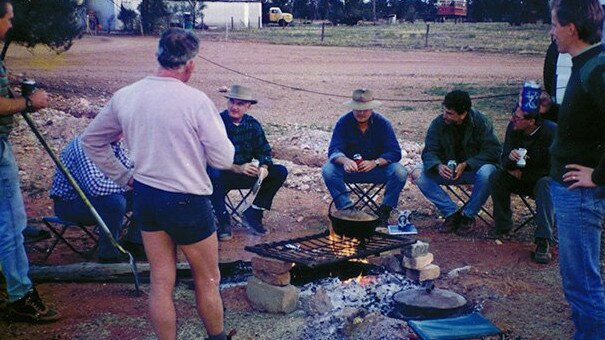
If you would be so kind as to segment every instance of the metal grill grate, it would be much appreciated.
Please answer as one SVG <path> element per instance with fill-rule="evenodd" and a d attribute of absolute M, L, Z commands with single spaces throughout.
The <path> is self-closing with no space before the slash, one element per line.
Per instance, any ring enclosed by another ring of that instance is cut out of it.
<path fill-rule="evenodd" d="M 394 236 L 382 233 L 376 233 L 370 238 L 366 240 L 362 240 L 334 235 L 330 235 L 328 231 L 319 234 L 288 240 L 245 247 L 245 250 L 264 256 L 298 264 L 313 268 L 313 267 L 347 261 L 348 259 L 363 258 L 390 250 L 407 246 L 416 242 L 416 240 L 408 237 Z"/>

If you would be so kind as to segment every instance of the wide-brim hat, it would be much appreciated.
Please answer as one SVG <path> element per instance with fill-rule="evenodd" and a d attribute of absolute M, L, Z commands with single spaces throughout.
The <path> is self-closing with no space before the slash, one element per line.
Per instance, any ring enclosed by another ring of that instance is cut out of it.
<path fill-rule="evenodd" d="M 382 104 L 380 101 L 374 100 L 373 91 L 366 89 L 357 89 L 353 91 L 352 100 L 346 102 L 343 104 L 353 110 L 364 110 L 373 109 L 378 107 Z"/>
<path fill-rule="evenodd" d="M 249 102 L 252 104 L 256 104 L 258 101 L 254 98 L 252 90 L 250 88 L 240 85 L 232 85 L 229 90 L 225 97 L 228 98 L 232 99 L 236 99 Z"/>

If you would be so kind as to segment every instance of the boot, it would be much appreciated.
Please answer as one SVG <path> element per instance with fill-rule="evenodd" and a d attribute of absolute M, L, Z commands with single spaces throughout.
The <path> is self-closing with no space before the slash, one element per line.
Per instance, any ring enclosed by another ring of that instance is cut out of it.
<path fill-rule="evenodd" d="M 534 262 L 542 264 L 548 264 L 553 256 L 550 254 L 549 245 L 549 241 L 545 238 L 536 238 L 535 242 L 536 246 L 535 253 L 534 251 L 533 258 Z"/>
<path fill-rule="evenodd" d="M 18 321 L 22 321 L 34 323 L 55 322 L 61 317 L 56 311 L 46 306 L 42 301 L 38 294 L 37 290 L 34 288 L 20 299 L 9 304 L 8 309 L 8 316 L 11 320 Z"/>

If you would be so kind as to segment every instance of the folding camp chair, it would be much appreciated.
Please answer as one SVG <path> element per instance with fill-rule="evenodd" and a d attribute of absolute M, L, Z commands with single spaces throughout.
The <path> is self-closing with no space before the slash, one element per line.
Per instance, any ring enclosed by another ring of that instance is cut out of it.
<path fill-rule="evenodd" d="M 519 196 L 522 201 L 530 213 L 530 216 L 528 217 L 516 228 L 514 230 L 515 233 L 534 220 L 536 216 L 536 212 L 528 201 L 528 199 L 532 197 L 519 194 Z"/>
<path fill-rule="evenodd" d="M 236 222 L 241 223 L 242 218 L 241 213 L 242 213 L 241 209 L 245 203 L 252 203 L 247 201 L 249 197 L 252 193 L 252 189 L 233 189 L 229 190 L 225 196 L 225 203 L 227 210 L 229 214 Z"/>
<path fill-rule="evenodd" d="M 446 189 L 461 202 L 463 206 L 467 204 L 467 202 L 470 197 L 469 192 L 465 189 L 463 184 L 453 184 L 451 185 L 445 185 Z M 481 207 L 481 211 L 486 215 L 493 221 L 494 219 L 493 215 L 483 207 Z M 491 224 L 480 214 L 478 214 L 477 217 L 482 220 L 485 224 L 489 226 Z"/>
<path fill-rule="evenodd" d="M 63 242 L 66 246 L 74 252 L 86 258 L 90 258 L 94 253 L 98 247 L 98 237 L 96 234 L 97 225 L 87 225 L 79 223 L 63 220 L 55 216 L 51 216 L 47 217 L 43 217 L 42 221 L 55 237 L 50 246 L 46 251 L 46 254 L 42 262 L 46 262 L 59 242 Z M 74 229 L 78 229 L 84 233 L 85 239 L 90 240 L 93 245 L 89 250 L 78 249 L 65 235 L 66 231 L 71 228 Z"/>
<path fill-rule="evenodd" d="M 377 196 L 382 192 L 385 187 L 386 183 L 345 183 L 350 192 L 356 196 L 353 200 L 353 206 L 360 210 L 365 208 L 369 208 L 372 212 L 377 213 L 379 205 L 376 201 Z"/>
<path fill-rule="evenodd" d="M 457 317 L 449 318 L 426 320 L 414 320 L 408 321 L 408 325 L 413 329 L 420 339 L 425 340 L 467 339 L 483 338 L 487 336 L 499 336 L 500 339 L 505 339 L 504 334 L 500 329 L 478 312 L 473 313 Z"/>

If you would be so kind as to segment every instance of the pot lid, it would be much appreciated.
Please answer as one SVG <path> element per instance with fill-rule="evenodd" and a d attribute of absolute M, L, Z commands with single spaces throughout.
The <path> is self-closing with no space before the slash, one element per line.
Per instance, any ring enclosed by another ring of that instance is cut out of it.
<path fill-rule="evenodd" d="M 394 301 L 404 307 L 408 307 L 416 309 L 445 310 L 450 310 L 460 308 L 467 304 L 467 300 L 462 296 L 454 292 L 447 290 L 436 288 L 429 292 L 423 288 L 420 289 L 404 290 L 397 293 L 393 296 Z"/>

